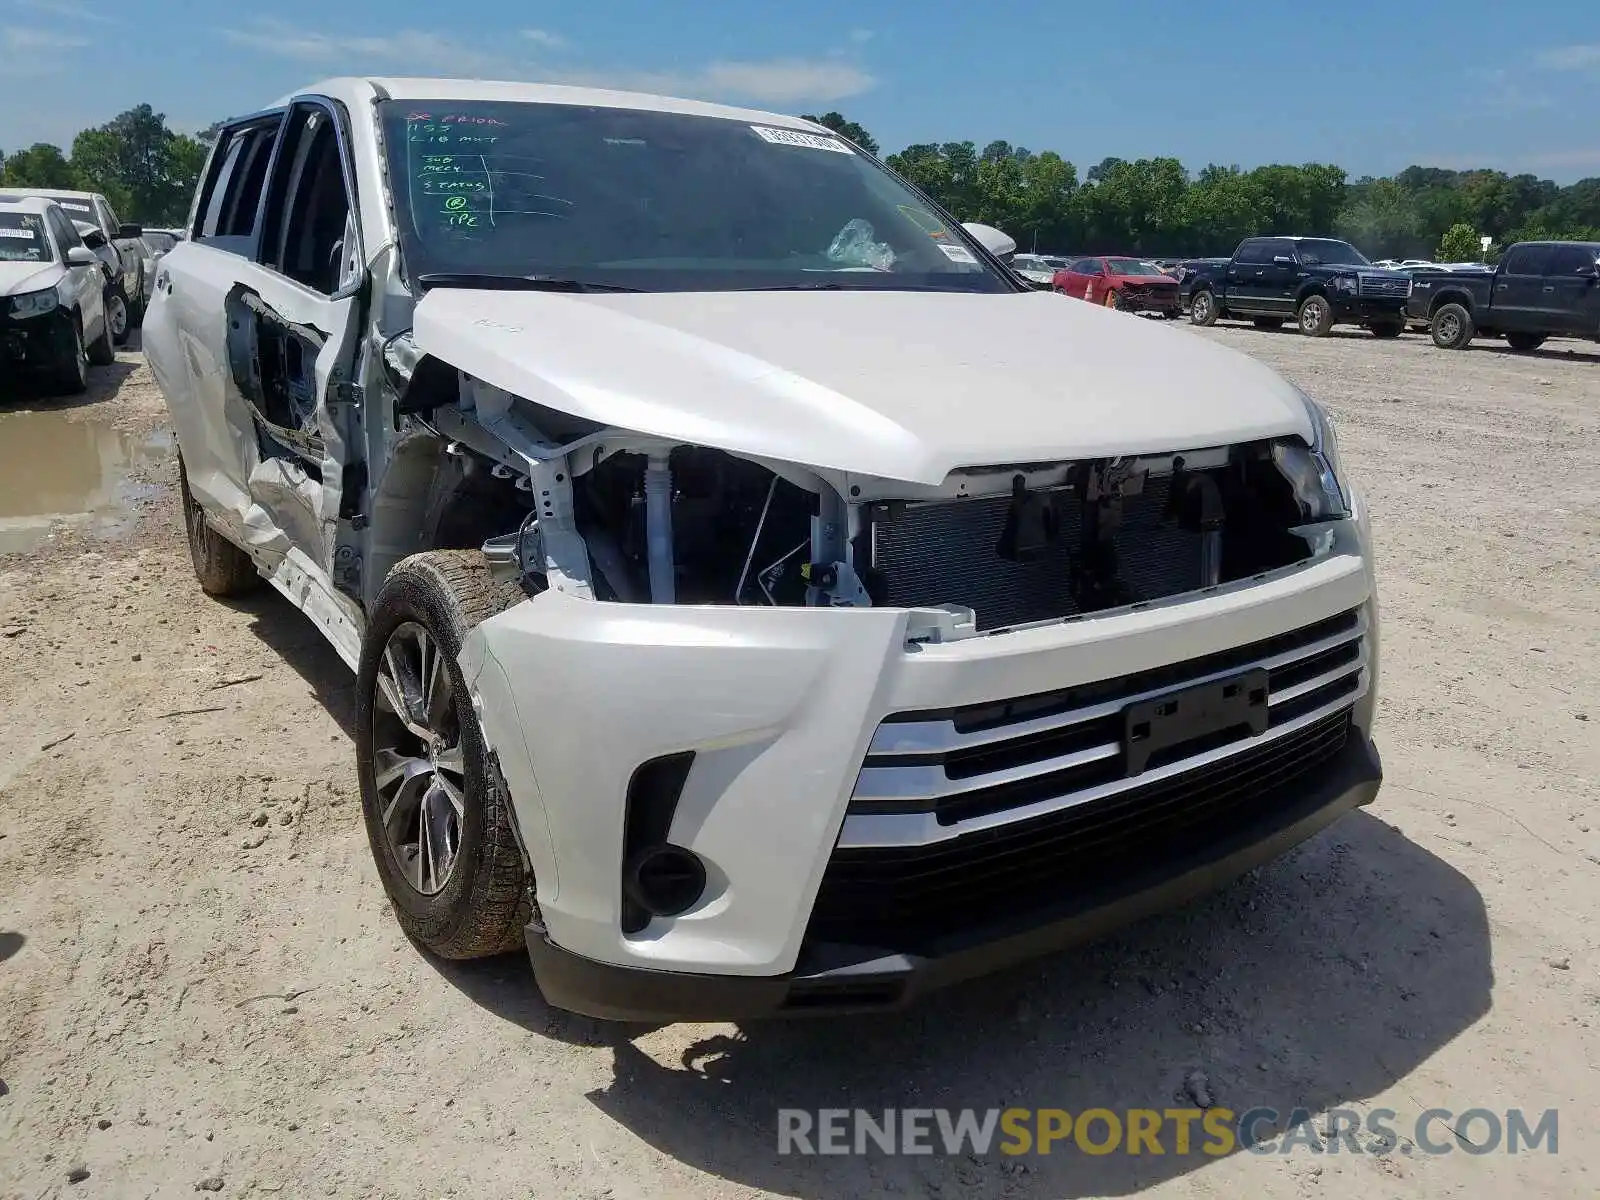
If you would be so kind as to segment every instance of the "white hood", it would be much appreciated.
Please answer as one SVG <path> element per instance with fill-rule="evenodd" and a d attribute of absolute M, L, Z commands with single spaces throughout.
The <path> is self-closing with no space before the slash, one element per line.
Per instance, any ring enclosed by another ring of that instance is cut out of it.
<path fill-rule="evenodd" d="M 635 432 L 818 468 L 937 485 L 956 467 L 1163 452 L 1312 432 L 1304 407 L 1288 382 L 1254 360 L 1176 327 L 1039 292 L 1020 294 L 842 291 L 587 295 L 439 289 L 427 293 L 415 310 L 413 337 L 419 349 L 487 382 L 551 408 Z"/>
<path fill-rule="evenodd" d="M 58 263 L 47 263 L 0 261 L 0 297 L 7 297 L 45 289 L 59 282 L 63 271 Z"/>

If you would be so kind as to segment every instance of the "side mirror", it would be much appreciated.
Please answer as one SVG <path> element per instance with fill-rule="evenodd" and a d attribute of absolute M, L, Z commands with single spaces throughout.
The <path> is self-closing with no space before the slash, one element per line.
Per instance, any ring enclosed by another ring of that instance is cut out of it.
<path fill-rule="evenodd" d="M 1285 255 L 1275 255 L 1272 260 L 1275 265 L 1290 266 L 1295 265 L 1295 258 Z"/>
<path fill-rule="evenodd" d="M 143 227 L 138 224 L 121 224 L 116 235 L 119 239 L 133 239 L 140 238 L 143 233 Z"/>
<path fill-rule="evenodd" d="M 992 254 L 1004 261 L 1008 261 L 1018 248 L 1014 239 L 1000 230 L 988 225 L 972 222 L 963 222 L 963 229 Z"/>
<path fill-rule="evenodd" d="M 75 246 L 68 249 L 66 256 L 67 265 L 76 267 L 89 266 L 98 266 L 100 261 L 93 251 L 86 246 Z"/>

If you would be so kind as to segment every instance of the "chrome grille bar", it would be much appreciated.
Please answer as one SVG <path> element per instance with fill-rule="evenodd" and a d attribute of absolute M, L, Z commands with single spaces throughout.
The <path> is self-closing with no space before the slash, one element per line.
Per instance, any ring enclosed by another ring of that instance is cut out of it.
<path fill-rule="evenodd" d="M 903 722 L 888 720 L 879 725 L 868 748 L 869 766 L 862 771 L 878 769 L 874 760 L 896 756 L 947 754 L 956 751 L 994 745 L 1062 729 L 1115 715 L 1128 705 L 1183 688 L 1217 681 L 1250 669 L 1278 670 L 1360 639 L 1364 641 L 1360 659 L 1364 665 L 1367 622 L 1363 611 L 1352 626 L 1327 637 L 1275 654 L 1106 701 L 1051 715 L 969 732 L 959 731 L 952 719 Z M 1272 703 L 1293 698 L 1287 694 L 1272 693 Z"/>
<path fill-rule="evenodd" d="M 944 842 L 981 830 L 992 828 L 1088 803 L 1188 771 L 1289 735 L 1339 711 L 1348 709 L 1369 690 L 1369 674 L 1363 665 L 1354 689 L 1262 733 L 1155 768 L 1131 778 L 1119 779 L 1014 808 L 984 814 L 950 824 L 941 824 L 935 812 L 881 814 L 851 813 L 844 822 L 837 845 L 839 849 L 918 847 Z"/>

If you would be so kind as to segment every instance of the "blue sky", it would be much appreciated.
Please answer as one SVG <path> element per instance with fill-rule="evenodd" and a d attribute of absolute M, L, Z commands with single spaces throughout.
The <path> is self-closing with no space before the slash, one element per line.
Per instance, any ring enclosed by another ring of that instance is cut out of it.
<path fill-rule="evenodd" d="M 0 0 L 0 149 L 47 139 L 67 146 L 74 132 L 145 100 L 186 131 L 256 107 L 317 78 L 343 73 L 467 75 L 596 83 L 701 96 L 792 112 L 837 108 L 869 128 L 889 152 L 910 142 L 1002 138 L 1035 150 L 1056 149 L 1083 168 L 1105 157 L 1175 156 L 1195 170 L 1208 162 L 1334 161 L 1356 174 L 1390 172 L 1413 162 L 1454 167 L 1488 165 L 1567 181 L 1600 174 L 1600 0 L 1348 0 L 1324 5 L 1270 6 L 1257 1 L 1077 0 L 816 0 L 766 9 L 743 0 L 594 0 L 578 5 L 519 0 L 204 3 L 200 0 Z"/>

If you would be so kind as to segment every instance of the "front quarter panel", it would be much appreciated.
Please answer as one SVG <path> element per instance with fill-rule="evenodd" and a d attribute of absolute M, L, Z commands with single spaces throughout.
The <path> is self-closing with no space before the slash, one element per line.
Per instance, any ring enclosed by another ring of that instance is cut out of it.
<path fill-rule="evenodd" d="M 904 611 L 630 605 L 592 602 L 548 591 L 484 622 L 469 635 L 460 658 L 489 741 L 496 750 L 533 863 L 542 920 L 558 944 L 596 960 L 737 974 L 775 974 L 792 967 L 800 948 L 805 919 L 840 827 L 891 659 L 903 653 Z M 703 857 L 710 881 L 705 897 L 691 912 L 625 937 L 619 930 L 622 831 L 627 787 L 636 767 L 655 757 L 687 750 L 697 754 L 671 826 L 671 840 Z"/>

